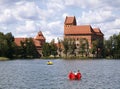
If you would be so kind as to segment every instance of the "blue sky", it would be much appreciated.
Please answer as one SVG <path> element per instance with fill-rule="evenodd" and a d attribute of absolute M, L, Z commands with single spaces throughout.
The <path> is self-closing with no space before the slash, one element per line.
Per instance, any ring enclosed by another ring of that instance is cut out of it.
<path fill-rule="evenodd" d="M 120 0 L 0 0 L 0 32 L 7 33 L 11 31 L 15 38 L 16 37 L 35 37 L 38 31 L 42 31 L 45 37 L 46 37 L 46 41 L 49 42 L 53 39 L 57 39 L 59 37 L 63 37 L 64 27 L 63 29 L 65 17 L 68 16 L 75 16 L 77 21 L 77 24 L 80 25 L 86 25 L 90 24 L 93 27 L 99 27 L 104 34 L 105 39 L 108 39 L 111 35 L 116 34 L 118 34 L 120 31 Z"/>

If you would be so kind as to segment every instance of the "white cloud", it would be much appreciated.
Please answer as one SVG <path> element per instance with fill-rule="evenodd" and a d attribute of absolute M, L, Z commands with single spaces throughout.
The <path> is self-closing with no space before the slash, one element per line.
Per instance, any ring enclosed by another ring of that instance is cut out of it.
<path fill-rule="evenodd" d="M 47 25 L 51 28 L 59 25 L 60 25 L 61 22 L 59 21 L 54 21 L 56 22 L 52 22 Z"/>
<path fill-rule="evenodd" d="M 47 41 L 50 41 L 51 39 L 56 38 L 60 36 L 63 36 L 64 26 L 64 21 L 66 16 L 72 16 L 72 15 L 76 16 L 76 20 L 77 20 L 79 25 L 82 24 L 89 24 L 96 27 L 100 27 L 101 31 L 105 34 L 105 37 L 108 37 L 114 33 L 116 33 L 120 32 L 120 26 L 119 28 L 120 22 L 120 11 L 119 13 L 120 7 L 120 0 L 112 1 L 114 0 L 39 0 L 0 0 L 0 31 L 7 32 L 9 31 L 12 32 L 15 37 L 18 36 L 35 36 L 40 29 L 45 35 Z"/>
<path fill-rule="evenodd" d="M 105 39 L 107 39 L 114 34 L 118 34 L 120 32 L 120 28 L 119 23 L 120 25 L 120 19 L 116 19 L 110 22 L 108 22 L 97 24 L 95 25 L 99 27 L 100 27 L 101 30 L 104 34 Z"/>
<path fill-rule="evenodd" d="M 42 34 L 47 38 L 46 40 L 47 42 L 51 42 L 54 38 L 55 42 L 58 42 L 58 38 L 62 36 L 57 36 L 52 34 L 48 31 L 46 31 Z"/>
<path fill-rule="evenodd" d="M 66 17 L 67 16 L 71 16 L 67 13 L 63 13 L 63 15 L 62 16 L 64 20 Z"/>
<path fill-rule="evenodd" d="M 39 10 L 37 6 L 36 6 L 34 2 L 26 2 L 28 3 L 23 3 L 15 6 L 17 7 L 13 10 L 16 11 L 14 13 L 16 16 L 21 18 L 22 19 L 30 19 L 33 20 L 31 19 L 35 20 L 38 19 L 39 15 L 38 14 L 38 10 Z"/>
<path fill-rule="evenodd" d="M 16 19 L 10 9 L 6 9 L 3 11 L 1 11 L 0 18 L 0 23 L 3 24 L 10 24 L 15 22 L 16 20 Z"/>
<path fill-rule="evenodd" d="M 0 28 L 0 32 L 7 31 L 7 27 L 3 25 L 1 25 Z"/>
<path fill-rule="evenodd" d="M 0 0 L 0 4 L 3 5 L 4 4 L 5 6 L 5 4 L 9 5 L 9 4 L 18 2 L 18 0 Z"/>
<path fill-rule="evenodd" d="M 79 17 L 78 21 L 79 23 L 88 24 L 99 23 L 106 22 L 113 19 L 114 17 L 111 11 L 110 11 L 96 10 L 95 11 L 83 12 L 81 17 Z"/>
<path fill-rule="evenodd" d="M 61 21 L 55 21 L 48 23 L 44 21 L 42 21 L 40 25 L 40 27 L 41 25 L 40 30 L 42 30 L 42 32 L 43 32 L 45 37 L 47 38 L 46 41 L 49 42 L 53 39 L 55 39 L 56 42 L 57 40 L 57 38 L 62 36 L 60 35 L 63 35 L 63 24 L 61 24 Z"/>
<path fill-rule="evenodd" d="M 65 8 L 64 7 L 64 6 L 62 1 L 60 0 L 50 0 L 47 4 L 47 8 L 52 9 L 55 11 L 59 11 Z"/>
<path fill-rule="evenodd" d="M 120 30 L 120 19 L 116 19 L 114 23 L 114 24 L 117 28 L 118 26 Z"/>
<path fill-rule="evenodd" d="M 97 6 L 101 3 L 100 0 L 65 0 L 65 5 L 71 6 L 75 6 L 83 8 L 85 8 L 92 7 L 90 8 L 95 7 L 99 7 Z"/>
<path fill-rule="evenodd" d="M 50 33 L 49 35 L 48 33 L 48 37 L 55 38 L 53 39 L 57 40 L 57 38 L 61 36 L 62 34 L 63 36 L 63 23 L 62 25 L 60 21 L 55 21 L 50 23 L 49 22 L 48 26 Z M 48 41 L 49 41 L 49 40 L 48 39 Z"/>
<path fill-rule="evenodd" d="M 36 24 L 32 21 L 26 21 L 25 24 L 20 25 L 16 28 L 16 32 L 17 34 L 21 34 L 21 36 L 26 34 L 28 35 L 25 35 L 30 37 L 32 35 L 33 37 L 33 33 L 37 33 L 37 28 Z"/>

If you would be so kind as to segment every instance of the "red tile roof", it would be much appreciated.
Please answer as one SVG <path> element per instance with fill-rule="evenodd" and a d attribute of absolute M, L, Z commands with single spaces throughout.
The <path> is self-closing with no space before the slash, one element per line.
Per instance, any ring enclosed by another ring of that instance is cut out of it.
<path fill-rule="evenodd" d="M 72 26 L 65 30 L 64 29 L 64 33 L 65 35 L 70 34 L 94 34 L 94 32 L 91 26 L 89 25 L 81 25 L 79 26 Z"/>
<path fill-rule="evenodd" d="M 21 43 L 19 42 L 23 41 L 23 42 L 27 39 L 25 38 L 15 38 L 14 42 L 15 42 L 17 46 L 21 46 Z"/>
<path fill-rule="evenodd" d="M 45 38 L 40 30 L 40 32 L 39 32 L 38 32 L 37 36 L 34 38 L 32 38 L 33 42 L 34 42 L 35 46 L 39 47 L 43 46 L 41 44 L 43 40 L 45 43 Z M 17 46 L 21 46 L 21 41 L 26 42 L 24 41 L 28 38 L 15 38 L 15 41 L 13 42 L 15 42 Z"/>
<path fill-rule="evenodd" d="M 93 28 L 94 32 L 98 35 L 104 35 L 99 28 Z"/>
<path fill-rule="evenodd" d="M 45 40 L 45 38 L 42 33 L 41 31 L 39 32 L 38 32 L 37 36 L 34 38 L 37 40 Z"/>
<path fill-rule="evenodd" d="M 17 46 L 21 46 L 21 41 L 24 42 L 26 42 L 24 41 L 28 38 L 15 38 L 15 41 L 13 42 L 15 42 Z M 33 37 L 33 41 L 36 47 L 37 46 L 41 46 L 41 45 L 39 40 L 35 40 Z"/>

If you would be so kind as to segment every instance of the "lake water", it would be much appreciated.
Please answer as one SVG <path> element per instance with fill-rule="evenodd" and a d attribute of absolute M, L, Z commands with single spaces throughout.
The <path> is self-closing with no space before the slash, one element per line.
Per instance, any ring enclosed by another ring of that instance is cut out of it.
<path fill-rule="evenodd" d="M 49 60 L 43 60 L 36 59 L 32 60 L 22 60 L 4 61 L 0 61 L 0 89 L 120 89 L 120 60 L 106 60 L 104 59 L 100 60 L 67 60 L 59 59 L 53 60 L 51 61 L 55 64 L 52 65 L 48 65 L 45 63 Z M 81 71 L 82 75 L 82 79 L 80 80 L 69 80 L 67 76 L 68 76 L 69 71 L 77 71 L 78 69 Z"/>

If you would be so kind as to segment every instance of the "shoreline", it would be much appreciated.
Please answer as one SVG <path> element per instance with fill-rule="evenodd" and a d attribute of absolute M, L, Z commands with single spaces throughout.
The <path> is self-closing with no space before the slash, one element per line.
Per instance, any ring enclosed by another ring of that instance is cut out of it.
<path fill-rule="evenodd" d="M 79 57 L 81 58 L 75 57 L 77 58 L 73 57 L 66 57 L 68 58 L 64 57 L 48 57 L 34 58 L 15 58 L 11 59 L 6 57 L 0 57 L 0 61 L 4 61 L 15 60 L 28 60 L 26 59 L 31 60 L 37 59 L 42 60 L 40 59 L 45 60 L 55 60 L 59 59 L 68 60 L 105 60 L 103 59 L 108 60 L 118 60 L 120 59 L 107 58 L 99 58 L 85 57 Z"/>
<path fill-rule="evenodd" d="M 5 57 L 0 57 L 0 61 L 4 61 L 11 60 L 9 58 Z"/>

